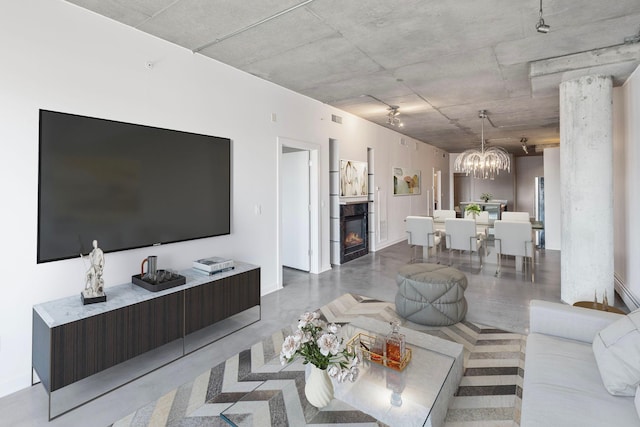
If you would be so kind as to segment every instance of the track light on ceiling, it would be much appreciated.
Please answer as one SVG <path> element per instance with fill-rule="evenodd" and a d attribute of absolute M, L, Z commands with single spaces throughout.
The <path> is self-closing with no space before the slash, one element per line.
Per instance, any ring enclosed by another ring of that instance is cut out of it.
<path fill-rule="evenodd" d="M 395 105 L 391 105 L 380 99 L 372 95 L 368 94 L 363 94 L 362 97 L 369 97 L 387 106 L 387 124 L 391 126 L 403 127 L 404 125 L 402 121 L 398 117 L 400 114 L 399 110 L 399 106 Z"/>
<path fill-rule="evenodd" d="M 528 147 L 526 143 L 527 143 L 528 139 L 523 137 L 520 142 L 521 142 L 523 151 L 526 153 L 524 154 L 528 154 Z"/>
<path fill-rule="evenodd" d="M 387 124 L 394 126 L 403 127 L 403 124 L 397 116 L 400 114 L 399 110 L 399 106 L 391 105 L 388 109 L 388 115 Z"/>
<path fill-rule="evenodd" d="M 484 127 L 484 121 L 487 117 L 487 110 L 479 110 L 479 116 L 482 120 L 481 145 L 481 151 L 474 149 L 466 150 L 457 157 L 454 163 L 454 171 L 464 173 L 478 179 L 494 179 L 495 175 L 499 175 L 500 170 L 505 170 L 510 172 L 511 159 L 509 154 L 503 147 L 490 147 L 485 150 Z"/>
<path fill-rule="evenodd" d="M 546 34 L 550 31 L 550 26 L 546 24 L 545 23 L 543 17 L 542 0 L 540 0 L 539 19 L 538 23 L 536 25 L 536 29 L 538 32 Z"/>

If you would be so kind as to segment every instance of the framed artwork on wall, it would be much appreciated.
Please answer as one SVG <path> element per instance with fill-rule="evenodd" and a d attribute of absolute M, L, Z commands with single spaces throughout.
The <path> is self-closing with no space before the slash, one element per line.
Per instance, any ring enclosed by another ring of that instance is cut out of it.
<path fill-rule="evenodd" d="M 368 197 L 368 166 L 367 162 L 348 160 L 340 160 L 340 197 Z"/>
<path fill-rule="evenodd" d="M 421 194 L 421 174 L 420 170 L 413 170 L 408 168 L 398 167 L 393 167 L 392 173 L 393 179 L 393 185 L 394 195 L 417 195 Z"/>

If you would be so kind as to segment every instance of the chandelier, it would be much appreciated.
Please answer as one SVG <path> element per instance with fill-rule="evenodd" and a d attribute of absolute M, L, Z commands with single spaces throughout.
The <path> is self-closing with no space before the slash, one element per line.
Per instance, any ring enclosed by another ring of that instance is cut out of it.
<path fill-rule="evenodd" d="M 454 164 L 454 171 L 464 173 L 478 179 L 494 179 L 497 174 L 498 176 L 501 169 L 510 172 L 511 161 L 509 153 L 501 147 L 490 147 L 485 150 L 484 127 L 484 119 L 487 118 L 486 110 L 479 110 L 479 116 L 482 120 L 481 151 L 474 149 L 466 150 L 458 156 Z"/>

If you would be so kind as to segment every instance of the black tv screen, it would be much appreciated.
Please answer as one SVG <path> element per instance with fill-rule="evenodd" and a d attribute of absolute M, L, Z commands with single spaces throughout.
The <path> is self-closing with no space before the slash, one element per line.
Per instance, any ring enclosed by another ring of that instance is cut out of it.
<path fill-rule="evenodd" d="M 229 139 L 50 111 L 40 109 L 38 223 L 37 263 L 76 257 L 91 250 L 94 239 L 104 252 L 109 252 L 221 235 L 230 234 L 231 143 Z"/>

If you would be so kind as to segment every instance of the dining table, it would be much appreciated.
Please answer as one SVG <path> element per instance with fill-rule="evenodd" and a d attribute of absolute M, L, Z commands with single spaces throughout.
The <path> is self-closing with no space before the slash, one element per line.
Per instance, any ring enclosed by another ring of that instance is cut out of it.
<path fill-rule="evenodd" d="M 490 240 L 494 233 L 494 227 L 495 219 L 491 218 L 485 222 L 476 221 L 476 231 L 478 236 L 485 239 Z M 440 235 L 442 239 L 442 243 L 446 241 L 446 235 L 445 218 L 434 218 L 433 225 L 434 231 Z M 545 230 L 543 221 L 531 220 L 532 230 L 532 240 L 535 241 L 535 234 Z M 491 253 L 485 241 L 485 259 L 492 263 L 490 255 Z M 521 271 L 522 267 L 521 257 L 516 257 L 516 270 Z M 534 263 L 535 261 L 535 251 L 533 255 Z M 442 244 L 446 246 L 446 242 Z M 539 246 L 543 248 L 545 246 Z"/>
<path fill-rule="evenodd" d="M 493 233 L 495 219 L 489 219 L 487 222 L 476 221 L 476 230 L 478 234 L 484 234 L 486 237 Z M 433 222 L 434 231 L 438 231 L 442 234 L 446 231 L 445 224 L 445 219 L 435 218 L 434 217 Z M 537 232 L 544 231 L 544 222 L 536 220 L 531 220 L 532 232 Z"/>
<path fill-rule="evenodd" d="M 489 232 L 493 227 L 494 220 L 491 219 L 487 222 L 482 222 L 476 221 L 476 231 L 478 235 L 488 236 Z M 434 231 L 439 232 L 442 236 L 446 231 L 445 223 L 444 219 L 440 220 L 434 218 L 433 225 Z"/>

